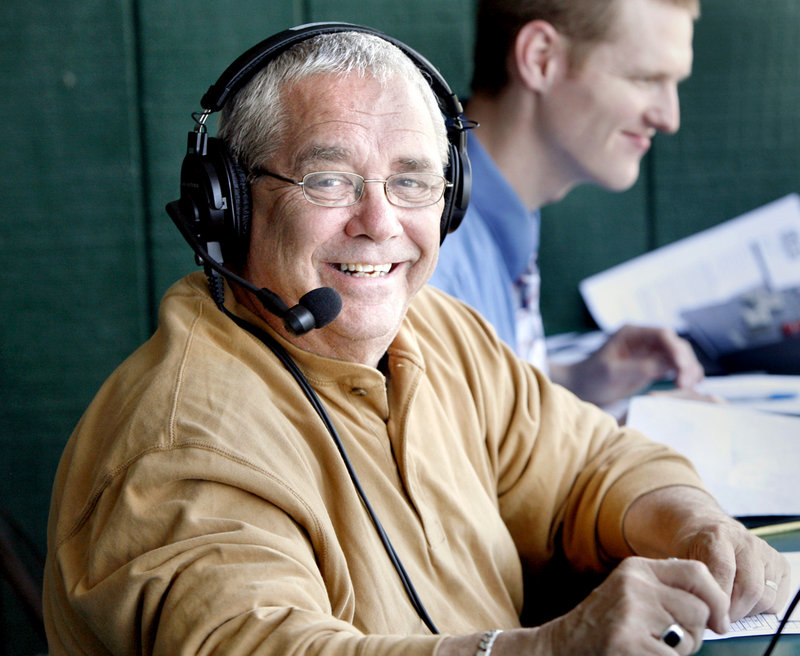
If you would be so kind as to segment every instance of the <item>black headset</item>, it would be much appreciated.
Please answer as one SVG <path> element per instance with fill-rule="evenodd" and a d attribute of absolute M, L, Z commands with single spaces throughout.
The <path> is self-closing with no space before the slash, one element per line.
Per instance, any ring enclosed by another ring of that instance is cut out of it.
<path fill-rule="evenodd" d="M 440 228 L 440 240 L 459 226 L 468 205 L 471 185 L 471 169 L 466 150 L 466 130 L 473 126 L 462 121 L 462 105 L 439 72 L 428 60 L 405 44 L 372 28 L 346 23 L 314 23 L 288 29 L 270 37 L 252 47 L 236 59 L 201 98 L 203 112 L 195 114 L 196 128 L 189 134 L 187 150 L 181 170 L 179 207 L 173 209 L 178 210 L 187 226 L 201 244 L 219 244 L 221 252 L 212 256 L 234 266 L 241 263 L 249 247 L 251 212 L 251 195 L 246 172 L 221 140 L 206 135 L 205 121 L 210 114 L 218 111 L 262 69 L 282 53 L 300 42 L 320 35 L 351 31 L 375 35 L 395 45 L 409 57 L 421 71 L 435 93 L 446 122 L 449 147 L 449 161 L 444 173 L 448 183 Z"/>

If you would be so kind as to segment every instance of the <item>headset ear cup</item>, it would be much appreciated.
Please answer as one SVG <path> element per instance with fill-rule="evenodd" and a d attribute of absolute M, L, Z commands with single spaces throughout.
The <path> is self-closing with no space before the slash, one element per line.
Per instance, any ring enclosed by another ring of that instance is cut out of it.
<path fill-rule="evenodd" d="M 460 224 L 468 207 L 471 185 L 471 166 L 466 151 L 460 148 L 451 142 L 449 146 L 449 164 L 445 176 L 452 186 L 447 189 L 445 195 L 445 204 L 440 229 L 440 243 L 444 241 L 446 235 L 456 230 Z"/>
<path fill-rule="evenodd" d="M 456 156 L 456 150 L 451 142 L 448 149 L 449 156 L 447 168 L 445 172 L 445 177 L 449 186 L 445 190 L 444 198 L 445 200 L 440 227 L 440 244 L 444 241 L 445 237 L 452 231 L 451 226 L 453 222 L 454 216 L 458 177 L 458 164 Z"/>
<path fill-rule="evenodd" d="M 233 207 L 229 217 L 229 222 L 226 226 L 226 238 L 223 244 L 223 256 L 226 261 L 237 267 L 244 263 L 249 249 L 249 243 L 252 209 L 252 201 L 250 187 L 247 174 L 238 161 L 228 156 L 226 160 L 230 168 L 231 192 Z"/>
<path fill-rule="evenodd" d="M 456 190 L 454 215 L 448 230 L 452 232 L 458 228 L 466 213 L 470 200 L 472 185 L 472 176 L 471 165 L 466 148 L 465 141 L 462 146 L 456 149 L 459 166 L 459 173 L 455 185 Z"/>
<path fill-rule="evenodd" d="M 225 143 L 215 138 L 209 138 L 207 156 L 210 165 L 217 173 L 222 193 L 227 206 L 225 210 L 220 242 L 223 259 L 226 264 L 237 267 L 243 264 L 249 247 L 249 237 L 252 201 L 246 172 L 236 159 L 232 157 Z"/>

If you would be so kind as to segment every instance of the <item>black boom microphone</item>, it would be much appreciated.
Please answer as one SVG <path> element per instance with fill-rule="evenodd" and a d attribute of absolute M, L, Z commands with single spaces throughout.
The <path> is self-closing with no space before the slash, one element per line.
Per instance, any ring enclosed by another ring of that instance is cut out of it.
<path fill-rule="evenodd" d="M 190 228 L 189 223 L 180 208 L 180 201 L 174 201 L 167 204 L 166 209 L 168 214 L 197 256 L 198 263 L 205 267 L 207 274 L 218 274 L 243 287 L 255 295 L 267 311 L 283 320 L 286 329 L 295 335 L 300 336 L 315 328 L 321 328 L 333 321 L 338 315 L 342 306 L 341 296 L 331 287 L 322 287 L 311 290 L 301 297 L 298 304 L 290 308 L 278 295 L 266 288 L 259 288 L 240 276 L 229 270 L 210 254 Z"/>

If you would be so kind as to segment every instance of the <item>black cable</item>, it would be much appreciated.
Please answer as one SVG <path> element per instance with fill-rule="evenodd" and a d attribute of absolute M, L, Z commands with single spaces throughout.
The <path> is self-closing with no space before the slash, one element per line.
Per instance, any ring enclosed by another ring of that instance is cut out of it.
<path fill-rule="evenodd" d="M 294 378 L 310 403 L 319 416 L 335 443 L 353 484 L 375 527 L 383 546 L 400 578 L 406 592 L 419 617 L 433 634 L 439 634 L 438 630 L 426 610 L 404 566 L 370 503 L 347 454 L 343 443 L 327 411 L 312 386 L 286 350 L 270 335 L 256 326 L 230 312 L 224 305 L 223 277 L 207 271 L 211 295 L 220 310 L 235 323 L 261 341 L 272 351 Z"/>
<path fill-rule="evenodd" d="M 780 637 L 794 610 L 800 601 L 800 590 L 799 588 L 792 601 L 789 605 L 784 616 L 781 621 L 763 655 L 764 656 L 770 656 Z"/>

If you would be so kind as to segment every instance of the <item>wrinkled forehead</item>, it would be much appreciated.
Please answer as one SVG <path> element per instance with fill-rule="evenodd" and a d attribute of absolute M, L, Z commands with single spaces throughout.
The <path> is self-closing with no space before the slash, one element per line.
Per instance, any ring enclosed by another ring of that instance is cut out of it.
<path fill-rule="evenodd" d="M 291 158 L 291 164 L 298 169 L 307 169 L 315 164 L 334 163 L 355 163 L 369 156 L 372 162 L 389 162 L 391 170 L 416 170 L 439 171 L 443 163 L 435 121 L 443 121 L 440 112 L 431 117 L 422 95 L 416 86 L 403 78 L 381 80 L 357 75 L 320 74 L 294 81 L 286 86 L 283 96 L 286 119 L 282 155 Z"/>

